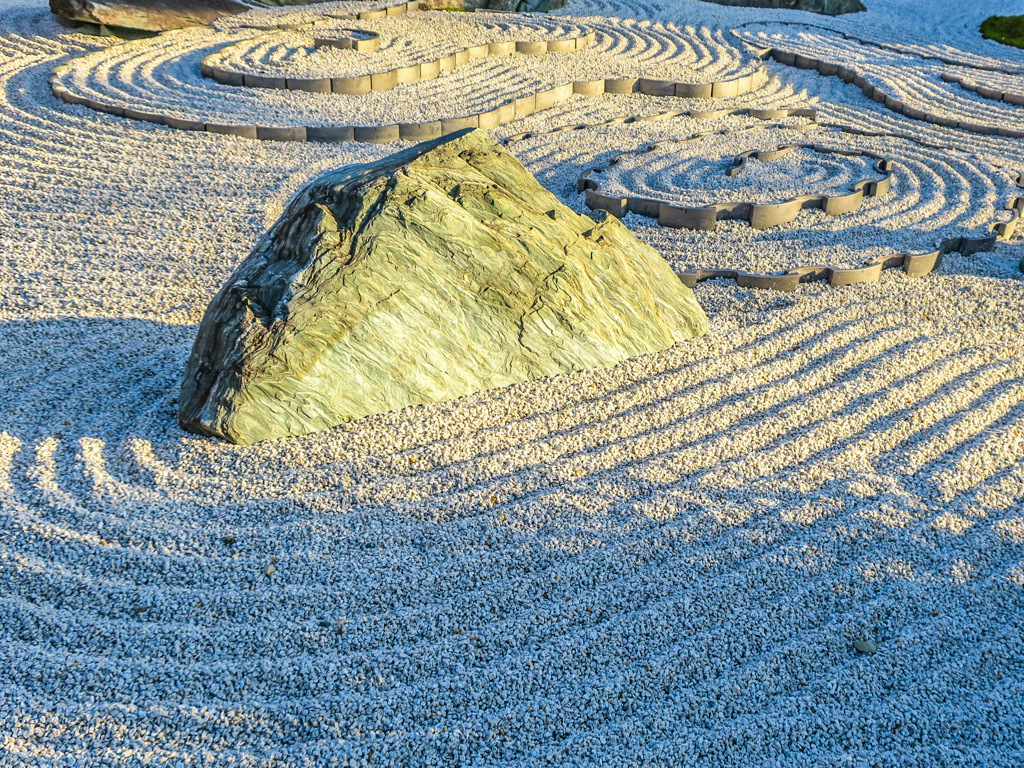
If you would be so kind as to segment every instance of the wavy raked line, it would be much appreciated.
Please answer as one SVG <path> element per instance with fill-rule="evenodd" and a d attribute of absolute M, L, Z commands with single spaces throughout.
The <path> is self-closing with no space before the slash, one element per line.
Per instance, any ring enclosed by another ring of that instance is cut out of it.
<path fill-rule="evenodd" d="M 469 128 L 491 129 L 568 101 L 573 95 L 596 96 L 604 94 L 640 94 L 686 98 L 731 98 L 754 89 L 754 71 L 733 79 L 703 83 L 687 83 L 649 78 L 609 78 L 565 83 L 552 88 L 509 100 L 491 110 L 459 117 L 433 121 L 375 126 L 279 126 L 210 122 L 187 119 L 151 109 L 136 109 L 100 99 L 77 95 L 60 81 L 68 69 L 68 64 L 57 66 L 49 80 L 53 95 L 68 103 L 83 105 L 102 112 L 183 130 L 203 131 L 262 140 L 340 142 L 349 141 L 375 143 L 428 140 Z M 341 19 L 369 20 L 412 13 L 420 10 L 416 1 L 381 9 L 351 14 L 332 15 L 330 18 L 302 24 L 246 27 L 279 31 L 307 28 Z M 370 90 L 385 90 L 396 85 L 398 76 L 413 78 L 412 70 L 419 69 L 419 79 L 423 79 L 423 65 L 414 65 L 378 75 L 381 88 L 375 88 L 370 75 Z M 297 78 L 295 90 L 323 89 L 328 79 L 303 80 L 301 89 Z M 356 86 L 350 78 L 330 79 L 332 93 L 337 80 L 340 94 Z M 491 55 L 491 44 L 472 49 L 483 55 Z M 205 63 L 204 75 L 213 78 L 218 72 Z M 470 58 L 468 50 L 446 59 Z M 591 45 L 594 40 L 594 32 L 580 39 Z M 243 73 L 242 86 L 256 82 Z M 237 73 L 222 73 L 220 77 L 237 79 Z M 427 65 L 429 73 L 439 62 L 432 62 Z M 499 43 L 495 50 L 504 50 Z M 550 49 L 545 41 L 545 52 Z"/>
<path fill-rule="evenodd" d="M 697 269 L 678 272 L 680 279 L 690 287 L 709 279 L 720 278 L 734 280 L 738 286 L 791 292 L 801 283 L 823 280 L 836 287 L 877 281 L 883 270 L 900 267 L 910 277 L 926 276 L 940 264 L 942 256 L 956 252 L 967 255 L 992 249 L 997 241 L 1011 238 L 1024 214 L 1024 196 L 1017 196 L 1007 203 L 1005 209 L 1013 213 L 1009 221 L 990 224 L 992 234 L 983 238 L 957 237 L 944 239 L 936 249 L 923 252 L 898 252 L 873 259 L 863 266 L 854 268 L 838 268 L 825 265 L 813 265 L 794 268 L 780 274 L 753 273 L 732 269 Z M 680 117 L 712 119 L 733 115 L 748 115 L 757 119 L 778 119 L 791 116 L 807 117 L 814 120 L 816 111 L 808 108 L 761 110 L 721 110 L 709 112 L 669 112 L 648 116 L 628 116 L 593 124 L 566 125 L 549 131 L 524 133 L 505 138 L 505 145 L 521 140 L 585 129 L 646 122 L 653 122 Z M 798 130 L 809 130 L 816 127 L 833 128 L 851 134 L 872 137 L 890 137 L 903 139 L 931 149 L 948 150 L 952 148 L 922 141 L 910 135 L 888 132 L 874 132 L 837 124 L 814 122 L 806 126 L 784 126 Z M 699 134 L 694 140 L 716 134 L 741 133 L 752 128 L 736 130 L 714 131 Z M 611 207 L 629 202 L 620 198 L 607 199 Z M 1018 187 L 1024 188 L 1024 174 L 1018 174 L 1016 181 Z M 591 204 L 593 190 L 581 190 L 588 192 L 587 205 Z M 590 179 L 587 171 L 581 177 L 581 185 Z M 614 215 L 621 216 L 623 211 L 610 211 Z M 766 124 L 765 128 L 782 126 Z"/>
<path fill-rule="evenodd" d="M 947 82 L 956 84 L 967 90 L 989 99 L 1005 102 L 1017 106 L 1024 106 L 1024 93 L 996 89 L 978 84 L 966 78 L 949 73 L 941 73 L 940 77 Z"/>
<path fill-rule="evenodd" d="M 705 206 L 682 206 L 643 197 L 612 197 L 601 193 L 600 186 L 593 176 L 603 172 L 604 168 L 593 168 L 584 172 L 577 181 L 577 191 L 586 194 L 586 204 L 592 209 L 604 210 L 620 218 L 628 212 L 659 220 L 661 226 L 713 231 L 718 220 L 733 219 L 747 220 L 754 229 L 773 227 L 794 220 L 802 209 L 821 208 L 827 215 L 835 216 L 859 210 L 865 197 L 886 195 L 891 189 L 891 161 L 872 152 L 855 150 L 846 151 L 815 144 L 791 144 L 768 152 L 749 151 L 737 156 L 727 175 L 734 176 L 740 172 L 750 158 L 767 161 L 779 158 L 795 149 L 806 148 L 820 153 L 869 157 L 875 160 L 875 169 L 884 175 L 882 179 L 855 182 L 850 192 L 840 195 L 801 195 L 781 202 L 761 203 L 725 201 Z M 710 135 L 737 134 L 773 126 L 756 126 L 741 129 L 705 132 L 674 143 L 698 142 Z M 640 153 L 649 153 L 657 150 L 662 144 L 651 144 Z M 608 167 L 616 165 L 627 155 L 619 155 L 611 160 Z M 798 131 L 816 128 L 816 124 L 795 127 Z"/>
<path fill-rule="evenodd" d="M 867 97 L 906 117 L 946 127 L 954 128 L 985 135 L 996 135 L 1011 138 L 1024 138 L 1024 128 L 1012 128 L 1004 126 L 991 126 L 968 121 L 958 120 L 913 107 L 866 80 L 864 76 L 848 67 L 803 54 L 798 54 L 773 46 L 765 46 L 763 41 L 745 36 L 741 31 L 746 24 L 733 30 L 734 36 L 758 50 L 762 58 L 772 58 L 780 63 L 798 68 L 815 70 L 825 76 L 834 76 L 861 89 Z M 815 27 L 861 44 L 886 48 L 877 44 L 837 32 L 826 27 Z M 920 58 L 931 58 L 905 52 L 889 46 L 892 50 L 907 55 L 916 55 Z M 1019 74 L 1011 70 L 986 69 L 1007 74 Z M 816 26 L 794 24 L 794 26 Z M 940 62 L 943 58 L 933 57 Z M 1009 103 L 1017 103 L 1003 99 Z"/>
<path fill-rule="evenodd" d="M 591 46 L 596 41 L 596 33 L 592 31 L 581 37 L 532 41 L 502 41 L 472 46 L 436 60 L 358 76 L 307 78 L 286 78 L 255 75 L 220 66 L 216 63 L 232 48 L 237 47 L 240 43 L 227 46 L 203 59 L 200 70 L 204 76 L 226 85 L 352 95 L 360 95 L 374 91 L 389 90 L 399 85 L 437 78 L 473 60 L 516 53 L 527 55 L 574 52 Z M 379 41 L 379 34 L 368 40 L 356 40 L 346 37 L 340 38 L 341 44 L 337 46 L 350 48 L 356 45 L 370 43 L 366 50 L 375 50 L 371 43 Z M 314 39 L 315 47 L 331 45 L 332 41 L 326 38 Z"/>

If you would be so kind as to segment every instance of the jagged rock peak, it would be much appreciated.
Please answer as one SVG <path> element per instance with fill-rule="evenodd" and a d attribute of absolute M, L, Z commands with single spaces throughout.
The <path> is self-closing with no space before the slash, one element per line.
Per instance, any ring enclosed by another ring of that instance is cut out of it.
<path fill-rule="evenodd" d="M 692 293 L 653 249 L 639 241 L 614 217 L 578 215 L 545 189 L 512 154 L 483 131 L 469 130 L 418 145 L 373 163 L 346 166 L 319 177 L 302 189 L 214 298 L 203 318 L 182 384 L 179 419 L 185 429 L 242 443 L 311 432 L 365 416 L 417 404 L 442 401 L 518 382 L 586 368 L 611 365 L 706 333 L 707 320 Z"/>

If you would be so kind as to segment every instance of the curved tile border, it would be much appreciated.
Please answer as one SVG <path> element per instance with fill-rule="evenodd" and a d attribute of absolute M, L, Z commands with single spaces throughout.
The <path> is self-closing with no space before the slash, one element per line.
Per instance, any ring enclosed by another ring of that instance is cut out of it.
<path fill-rule="evenodd" d="M 924 252 L 898 252 L 871 260 L 862 267 L 845 269 L 822 265 L 798 267 L 779 274 L 752 273 L 734 269 L 695 269 L 677 273 L 682 281 L 691 288 L 708 279 L 721 278 L 733 280 L 741 287 L 787 291 L 793 291 L 800 283 L 827 280 L 833 287 L 876 281 L 885 269 L 901 268 L 910 277 L 925 276 L 936 268 L 945 254 L 956 252 L 966 255 L 992 249 L 998 241 L 1012 238 L 1024 216 L 1024 196 L 1018 196 L 1008 202 L 1003 209 L 1013 212 L 1009 221 L 990 224 L 991 234 L 980 238 L 959 237 L 943 240 L 935 250 Z M 564 132 L 686 117 L 696 119 L 715 119 L 732 115 L 747 115 L 756 119 L 778 119 L 791 116 L 807 117 L 814 120 L 816 112 L 808 107 L 787 109 L 764 109 L 721 110 L 710 112 L 669 112 L 648 116 L 628 116 L 593 124 L 566 125 L 550 131 L 520 134 L 506 138 L 505 145 L 525 139 L 559 134 Z M 870 131 L 833 123 L 812 123 L 804 125 L 778 125 L 789 129 L 810 130 L 818 127 L 833 128 L 855 135 L 902 138 L 932 149 L 949 150 L 946 146 L 925 142 L 913 136 L 896 132 Z M 1024 189 L 1024 172 L 1015 179 L 1016 186 Z M 765 125 L 739 130 L 754 130 L 776 126 Z M 1024 258 L 1018 267 L 1024 273 Z"/>
<path fill-rule="evenodd" d="M 957 237 L 944 240 L 934 251 L 920 252 L 899 252 L 873 259 L 860 268 L 841 269 L 825 265 L 819 265 L 796 268 L 781 274 L 765 274 L 749 273 L 738 270 L 689 270 L 678 273 L 683 283 L 693 288 L 697 283 L 714 278 L 734 279 L 739 287 L 746 287 L 785 291 L 792 291 L 801 283 L 825 280 L 832 286 L 843 286 L 877 281 L 885 269 L 900 268 L 910 277 L 920 277 L 928 274 L 940 264 L 942 256 L 956 251 L 966 256 L 978 252 L 992 250 L 1000 236 L 993 234 L 982 238 Z M 1024 207 L 1024 198 L 1016 198 L 1014 208 L 1019 216 Z"/>
<path fill-rule="evenodd" d="M 948 73 L 941 73 L 940 76 L 945 82 L 953 83 L 960 86 L 965 89 L 986 98 L 1005 102 L 1017 106 L 1024 106 L 1024 93 L 1020 93 L 1009 91 L 1002 91 L 984 86 L 979 85 L 965 78 Z"/>
<path fill-rule="evenodd" d="M 385 71 L 354 76 L 307 78 L 290 78 L 259 76 L 215 64 L 230 45 L 205 57 L 201 63 L 201 74 L 224 85 L 360 95 L 374 91 L 389 90 L 399 85 L 434 79 L 472 60 L 515 53 L 530 55 L 571 52 L 587 48 L 596 41 L 596 33 L 592 31 L 582 37 L 532 41 L 503 41 L 472 46 L 437 60 L 401 67 Z M 379 36 L 372 39 L 379 47 Z M 324 44 L 331 44 L 330 40 L 323 39 Z M 315 40 L 314 44 L 319 46 L 320 40 Z M 352 38 L 340 38 L 344 42 Z M 336 47 L 352 47 L 342 45 Z"/>
<path fill-rule="evenodd" d="M 179 118 L 153 109 L 127 107 L 77 95 L 59 82 L 68 65 L 62 64 L 55 68 L 49 80 L 52 94 L 67 103 L 87 106 L 98 111 L 179 129 L 232 135 L 261 140 L 382 143 L 403 140 L 420 142 L 468 128 L 492 129 L 567 101 L 575 94 L 590 97 L 605 94 L 623 94 L 640 93 L 653 96 L 670 96 L 684 98 L 729 98 L 754 90 L 755 71 L 730 80 L 707 83 L 685 83 L 644 78 L 611 78 L 570 82 L 542 91 L 511 99 L 486 112 L 427 122 L 371 126 L 282 126 L 211 122 Z M 413 12 L 419 8 L 416 1 L 382 10 L 362 12 L 356 18 L 367 19 Z M 753 113 L 752 110 L 721 110 L 707 113 L 691 113 L 695 117 L 701 115 Z M 295 29 L 315 26 L 317 21 L 301 25 L 280 25 L 271 29 Z M 315 90 L 324 88 L 322 83 L 314 83 L 300 90 Z M 780 110 L 759 110 L 767 115 Z M 354 18 L 350 16 L 337 16 L 332 18 Z"/>
<path fill-rule="evenodd" d="M 615 198 L 601 193 L 600 186 L 593 176 L 620 162 L 626 155 L 618 155 L 604 168 L 587 169 L 577 180 L 577 190 L 585 195 L 588 208 L 604 210 L 620 218 L 628 212 L 656 219 L 664 227 L 714 231 L 719 220 L 736 219 L 748 221 L 753 228 L 762 229 L 790 222 L 804 209 L 819 208 L 832 217 L 859 210 L 865 197 L 886 195 L 891 187 L 891 161 L 873 152 L 839 150 L 815 144 L 793 144 L 766 152 L 752 151 L 743 153 L 735 158 L 733 167 L 726 172 L 730 177 L 738 174 L 750 158 L 766 161 L 776 159 L 798 148 L 811 149 L 820 153 L 869 157 L 875 160 L 875 168 L 884 175 L 882 179 L 857 181 L 848 193 L 840 195 L 805 195 L 778 202 L 760 203 L 726 201 L 707 206 L 688 207 L 642 197 Z M 712 135 L 737 134 L 776 126 L 758 126 L 753 128 L 707 132 L 674 143 L 698 142 Z M 649 153 L 657 150 L 662 144 L 654 144 L 639 153 Z"/>
<path fill-rule="evenodd" d="M 982 71 L 997 72 L 1010 75 L 1024 75 L 1024 65 L 1016 68 L 989 66 L 966 60 L 936 55 L 927 55 L 912 47 L 861 38 L 821 24 L 787 21 L 773 21 L 768 22 L 760 21 L 749 22 L 742 24 L 733 31 L 749 26 L 768 23 L 780 26 L 788 26 L 826 31 L 868 47 L 875 47 L 888 51 L 929 61 L 936 61 L 945 65 L 962 67 Z M 749 43 L 757 48 L 762 48 L 759 44 Z"/>
<path fill-rule="evenodd" d="M 848 67 L 773 47 L 765 47 L 762 42 L 744 37 L 740 30 L 747 24 L 732 30 L 735 36 L 760 52 L 762 58 L 771 58 L 785 65 L 805 69 L 813 69 L 825 76 L 834 76 L 858 87 L 871 99 L 906 117 L 946 127 L 954 128 L 985 135 L 996 135 L 1011 138 L 1024 138 L 1024 127 L 989 126 L 967 121 L 961 121 L 910 106 L 877 86 L 870 83 L 860 74 Z M 817 27 L 866 45 L 877 45 L 824 27 Z M 1011 71 L 1006 74 L 1019 74 Z M 757 25 L 763 22 L 752 22 Z M 811 25 L 794 25 L 799 26 L 815 26 Z"/>
<path fill-rule="evenodd" d="M 991 235 L 973 238 L 964 236 L 944 239 L 935 250 L 920 252 L 901 251 L 872 259 L 862 266 L 853 268 L 837 268 L 826 265 L 816 265 L 794 268 L 780 274 L 768 274 L 752 273 L 736 270 L 696 269 L 677 273 L 682 281 L 691 288 L 704 280 L 722 278 L 734 280 L 738 286 L 791 292 L 801 283 L 824 280 L 836 287 L 878 281 L 883 270 L 901 268 L 910 277 L 922 277 L 934 270 L 946 254 L 957 252 L 965 256 L 993 249 L 998 241 L 1009 239 L 1014 233 L 1024 213 L 1024 197 L 1017 196 L 1004 207 L 1014 213 L 1010 220 L 990 225 Z M 1024 188 L 1024 174 L 1016 179 L 1017 186 Z M 1024 260 L 1020 267 L 1024 273 Z"/>

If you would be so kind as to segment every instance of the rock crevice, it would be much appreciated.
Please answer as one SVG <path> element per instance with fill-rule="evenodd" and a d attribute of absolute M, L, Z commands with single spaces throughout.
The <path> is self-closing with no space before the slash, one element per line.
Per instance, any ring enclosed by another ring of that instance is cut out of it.
<path fill-rule="evenodd" d="M 346 421 L 415 404 L 441 401 L 530 379 L 616 363 L 705 333 L 708 323 L 690 291 L 659 256 L 611 216 L 588 217 L 568 209 L 538 183 L 513 155 L 482 131 L 474 130 L 426 143 L 371 164 L 344 167 L 320 177 L 303 189 L 213 300 L 203 320 L 183 379 L 179 418 L 185 429 L 244 443 L 327 428 Z"/>

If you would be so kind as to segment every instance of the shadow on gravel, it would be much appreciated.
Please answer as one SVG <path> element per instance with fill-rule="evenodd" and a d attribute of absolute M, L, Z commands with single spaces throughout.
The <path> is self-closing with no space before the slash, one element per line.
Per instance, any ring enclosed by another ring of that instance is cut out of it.
<path fill-rule="evenodd" d="M 0 404 L 0 429 L 26 442 L 57 435 L 72 440 L 85 437 L 119 441 L 128 438 L 165 439 L 171 430 L 177 430 L 175 414 L 179 377 L 196 331 L 196 326 L 177 326 L 149 320 L 109 318 L 65 318 L 49 320 L 0 322 L 0 334 L 6 341 L 0 348 L 0 389 L 6 394 Z"/>

